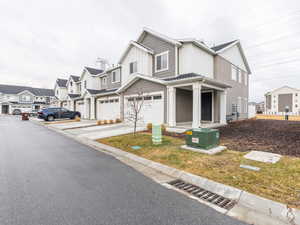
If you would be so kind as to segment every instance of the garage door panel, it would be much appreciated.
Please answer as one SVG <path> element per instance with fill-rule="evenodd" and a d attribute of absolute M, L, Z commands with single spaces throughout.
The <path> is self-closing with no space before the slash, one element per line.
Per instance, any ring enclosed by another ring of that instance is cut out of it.
<path fill-rule="evenodd" d="M 149 123 L 162 124 L 164 123 L 164 104 L 163 99 L 161 94 L 149 94 L 149 96 L 145 96 L 143 106 L 140 113 L 140 118 L 139 123 L 145 124 Z M 130 107 L 130 102 L 127 100 L 131 98 L 130 96 L 125 96 L 125 108 L 124 106 L 125 120 L 129 121 L 127 117 L 126 119 L 126 114 L 127 116 L 131 113 L 132 114 L 133 109 L 134 108 Z"/>
<path fill-rule="evenodd" d="M 97 105 L 97 119 L 102 120 L 111 120 L 120 119 L 120 104 L 119 99 L 113 98 L 115 99 L 111 99 L 101 100 L 103 99 L 98 100 Z"/>

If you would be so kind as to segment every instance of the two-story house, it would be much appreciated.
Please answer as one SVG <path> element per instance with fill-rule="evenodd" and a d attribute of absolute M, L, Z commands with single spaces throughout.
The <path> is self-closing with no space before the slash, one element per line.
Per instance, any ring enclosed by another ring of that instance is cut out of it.
<path fill-rule="evenodd" d="M 295 114 L 299 115 L 300 113 L 300 89 L 293 88 L 288 86 L 283 86 L 283 87 L 275 89 L 275 90 L 268 92 L 265 95 L 265 113 L 268 114 L 283 114 L 288 110 L 291 114 Z"/>
<path fill-rule="evenodd" d="M 139 93 L 143 92 L 144 96 L 145 106 L 142 111 L 143 123 L 164 123 L 170 126 L 198 127 L 213 123 L 222 124 L 226 124 L 226 115 L 237 114 L 239 119 L 247 118 L 248 100 L 249 87 L 248 76 L 251 72 L 240 42 L 237 40 L 209 48 L 204 42 L 194 39 L 174 39 L 149 29 L 144 29 L 136 41 L 131 41 L 121 57 L 119 63 L 122 67 L 122 86 L 116 91 L 121 97 L 121 118 L 126 120 L 126 115 L 130 113 L 129 101 Z"/>
<path fill-rule="evenodd" d="M 23 112 L 30 112 L 34 110 L 36 111 L 49 106 L 56 100 L 53 89 L 49 89 L 35 88 L 23 86 L 7 85 L 0 85 L 0 114 L 17 114 Z"/>
<path fill-rule="evenodd" d="M 68 92 L 67 87 L 66 85 L 68 80 L 64 79 L 58 78 L 55 83 L 54 88 L 54 90 L 55 96 L 57 100 L 52 104 L 58 107 L 62 107 L 64 102 L 67 100 Z"/>

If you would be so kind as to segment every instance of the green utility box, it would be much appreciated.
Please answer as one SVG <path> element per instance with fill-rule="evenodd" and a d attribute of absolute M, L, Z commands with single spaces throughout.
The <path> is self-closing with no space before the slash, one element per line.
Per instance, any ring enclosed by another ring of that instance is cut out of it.
<path fill-rule="evenodd" d="M 195 129 L 191 129 L 186 131 L 186 145 L 190 147 L 203 149 L 208 150 L 212 148 L 217 147 L 219 144 L 219 136 L 220 138 L 219 131 L 216 129 L 201 128 L 197 128 Z"/>

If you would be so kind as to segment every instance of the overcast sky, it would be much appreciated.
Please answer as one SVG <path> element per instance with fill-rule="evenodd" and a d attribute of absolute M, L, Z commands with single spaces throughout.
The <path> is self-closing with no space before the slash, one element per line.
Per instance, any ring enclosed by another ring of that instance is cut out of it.
<path fill-rule="evenodd" d="M 225 1 L 215 0 L 187 0 L 183 1 L 175 0 L 122 0 L 54 0 L 48 1 L 34 0 L 0 0 L 0 83 L 26 85 L 41 87 L 52 88 L 57 77 L 66 78 L 71 74 L 80 75 L 84 65 L 94 66 L 97 57 L 103 57 L 108 59 L 110 63 L 116 63 L 130 40 L 136 40 L 143 27 L 148 27 L 171 37 L 178 38 L 193 37 L 202 39 L 210 45 L 217 44 L 235 39 L 240 39 L 253 73 L 250 78 L 250 100 L 259 101 L 263 99 L 263 95 L 266 91 L 285 85 L 300 88 L 300 0 L 294 0 L 229 0 Z"/>

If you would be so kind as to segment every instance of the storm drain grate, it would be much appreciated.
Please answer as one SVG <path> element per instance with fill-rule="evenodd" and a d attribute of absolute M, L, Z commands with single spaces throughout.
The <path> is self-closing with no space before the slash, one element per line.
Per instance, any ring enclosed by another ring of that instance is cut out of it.
<path fill-rule="evenodd" d="M 236 203 L 235 201 L 230 199 L 214 193 L 204 189 L 197 186 L 183 181 L 179 179 L 169 182 L 169 184 L 179 189 L 189 193 L 194 196 L 200 199 L 204 200 L 220 207 L 228 210 L 232 208 Z"/>

